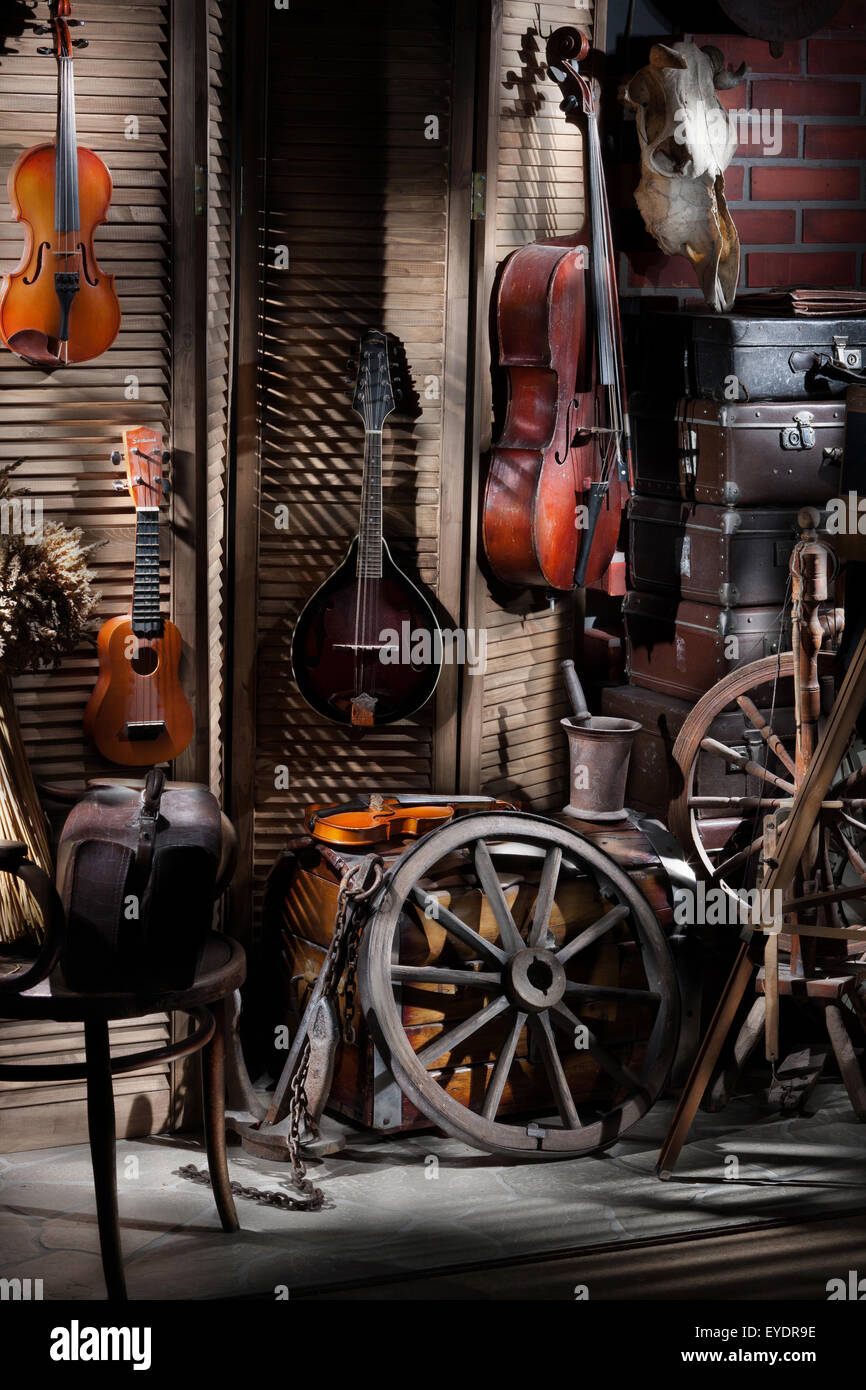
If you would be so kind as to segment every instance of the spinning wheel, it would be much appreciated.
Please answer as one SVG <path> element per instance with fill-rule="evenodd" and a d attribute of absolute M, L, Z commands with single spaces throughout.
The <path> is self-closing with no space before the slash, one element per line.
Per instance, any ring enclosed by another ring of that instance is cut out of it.
<path fill-rule="evenodd" d="M 731 895 L 757 886 L 764 845 L 764 817 L 790 804 L 800 780 L 795 726 L 784 718 L 793 703 L 794 654 L 789 652 L 756 661 L 731 673 L 701 699 L 684 722 L 671 754 L 680 774 L 682 789 L 670 809 L 670 829 L 705 871 L 708 886 L 721 886 Z M 800 913 L 823 913 L 832 927 L 844 927 L 857 897 L 866 893 L 866 858 L 863 848 L 866 826 L 866 770 L 855 755 L 842 761 L 820 812 L 816 832 L 815 885 L 809 902 L 798 899 Z M 712 725 L 733 702 L 740 715 L 742 734 L 727 744 L 712 736 Z M 703 792 L 720 765 L 733 773 L 737 788 L 726 794 Z M 818 661 L 819 676 L 832 672 L 833 657 L 823 652 Z M 836 883 L 849 896 L 825 900 L 822 896 L 834 889 Z"/>
<path fill-rule="evenodd" d="M 452 1136 L 489 1152 L 541 1157 L 582 1153 L 613 1142 L 651 1108 L 670 1069 L 679 1029 L 679 995 L 672 955 L 654 912 L 627 874 L 608 856 L 572 830 L 529 815 L 507 812 L 470 815 L 431 833 L 403 855 L 387 879 L 364 931 L 359 967 L 361 996 L 368 1026 L 399 1087 L 431 1122 Z M 452 1084 L 465 1042 L 489 1042 L 489 1063 L 475 1092 L 458 1097 Z M 546 1075 L 549 1105 L 519 1118 L 500 1116 L 504 1096 L 518 1097 L 528 1075 Z M 440 1030 L 408 1029 L 406 1001 L 432 998 L 449 1006 Z"/>

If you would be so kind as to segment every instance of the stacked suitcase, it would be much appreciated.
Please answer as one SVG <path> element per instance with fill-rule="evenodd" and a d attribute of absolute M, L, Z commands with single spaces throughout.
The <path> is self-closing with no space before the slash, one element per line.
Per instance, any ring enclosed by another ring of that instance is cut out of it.
<path fill-rule="evenodd" d="M 603 713 L 638 719 L 644 732 L 636 740 L 628 793 L 630 803 L 664 816 L 669 795 L 670 746 L 691 706 L 732 669 L 791 646 L 786 610 L 791 550 L 798 536 L 797 513 L 806 504 L 820 507 L 838 493 L 845 415 L 845 374 L 858 366 L 866 331 L 864 319 L 829 320 L 677 313 L 641 316 L 629 376 L 636 465 L 636 493 L 629 512 L 629 589 L 623 604 L 629 685 L 604 692 Z"/>

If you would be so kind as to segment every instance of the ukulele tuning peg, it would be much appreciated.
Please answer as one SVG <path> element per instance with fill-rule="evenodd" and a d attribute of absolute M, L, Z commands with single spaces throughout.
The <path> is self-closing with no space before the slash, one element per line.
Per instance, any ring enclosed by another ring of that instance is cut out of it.
<path fill-rule="evenodd" d="M 118 465 L 122 462 L 122 456 L 119 450 L 113 450 L 110 455 L 111 464 Z"/>
<path fill-rule="evenodd" d="M 162 452 L 162 461 L 164 465 L 168 465 L 171 461 L 172 455 L 170 450 L 167 449 Z"/>
<path fill-rule="evenodd" d="M 346 371 L 353 374 L 357 372 L 357 362 L 353 359 L 349 358 L 346 363 Z"/>
<path fill-rule="evenodd" d="M 166 478 L 161 478 L 161 484 L 162 492 L 164 501 L 169 499 L 171 492 L 171 482 Z"/>

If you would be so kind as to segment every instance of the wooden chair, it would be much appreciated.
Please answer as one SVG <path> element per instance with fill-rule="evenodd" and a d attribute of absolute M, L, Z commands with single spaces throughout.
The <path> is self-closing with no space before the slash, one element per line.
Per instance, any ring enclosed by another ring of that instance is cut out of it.
<path fill-rule="evenodd" d="M 58 964 L 62 956 L 66 927 L 62 904 L 50 877 L 28 859 L 25 845 L 0 840 L 0 870 L 15 875 L 26 884 L 39 906 L 44 924 L 44 940 L 36 958 L 28 961 L 5 952 L 0 955 L 0 1017 L 80 1023 L 84 1026 L 86 1060 L 82 1063 L 0 1065 L 0 1080 L 54 1081 L 86 1080 L 88 1125 L 103 1269 L 109 1299 L 127 1299 L 118 1221 L 115 1112 L 112 1077 L 202 1051 L 203 1110 L 206 1148 L 216 1206 L 225 1232 L 239 1227 L 228 1176 L 225 1139 L 226 1003 L 245 979 L 245 956 L 239 943 L 213 931 L 205 943 L 192 984 L 185 988 L 131 992 L 87 993 L 71 991 L 65 985 Z M 109 1022 L 176 1010 L 192 1014 L 197 1025 L 190 1036 L 145 1052 L 111 1058 L 109 1038 Z M 218 877 L 217 897 L 229 880 L 233 864 L 232 847 L 227 845 Z"/>

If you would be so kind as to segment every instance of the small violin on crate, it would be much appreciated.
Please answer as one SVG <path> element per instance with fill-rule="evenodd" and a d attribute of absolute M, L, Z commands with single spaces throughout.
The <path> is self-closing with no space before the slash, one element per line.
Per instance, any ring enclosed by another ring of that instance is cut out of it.
<path fill-rule="evenodd" d="M 110 172 L 98 154 L 77 144 L 72 49 L 87 46 L 87 39 L 71 39 L 69 29 L 85 23 L 71 18 L 71 0 L 50 0 L 50 24 L 37 26 L 36 33 L 52 33 L 53 45 L 37 52 L 56 56 L 58 70 L 56 141 L 37 145 L 20 156 L 9 174 L 8 191 L 16 220 L 25 223 L 25 247 L 19 267 L 3 277 L 0 293 L 0 340 L 19 357 L 46 370 L 94 359 L 107 351 L 117 336 L 122 316 L 112 276 L 101 272 L 94 251 L 94 229 L 106 222 L 113 188 Z"/>
<path fill-rule="evenodd" d="M 484 796 L 431 794 L 427 796 L 407 794 L 373 794 L 367 797 L 336 805 L 321 804 L 310 807 L 305 817 L 305 826 L 309 834 L 320 841 L 347 846 L 371 846 L 402 837 L 412 838 L 421 836 L 446 824 L 458 814 L 476 810 L 496 811 L 514 809 L 513 804 Z"/>
<path fill-rule="evenodd" d="M 136 507 L 135 559 L 131 612 L 108 620 L 98 634 L 99 676 L 84 715 L 84 729 L 105 759 L 124 766 L 147 767 L 176 758 L 189 745 L 193 734 L 193 715 L 178 678 L 182 641 L 178 628 L 160 614 L 159 585 L 159 509 L 170 488 L 163 474 L 164 456 L 160 432 L 143 426 L 123 431 L 127 483 L 119 482 L 119 491 L 128 488 Z M 119 452 L 111 460 L 120 462 Z"/>

